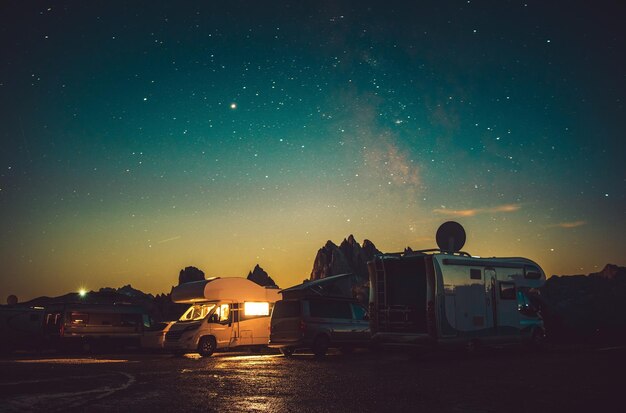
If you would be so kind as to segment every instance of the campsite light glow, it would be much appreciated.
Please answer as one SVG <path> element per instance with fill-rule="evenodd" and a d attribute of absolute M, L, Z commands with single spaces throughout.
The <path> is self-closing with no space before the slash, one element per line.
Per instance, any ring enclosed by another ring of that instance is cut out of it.
<path fill-rule="evenodd" d="M 86 296 L 87 292 L 88 291 L 84 288 L 80 288 L 78 291 L 78 293 L 81 298 Z"/>
<path fill-rule="evenodd" d="M 269 302 L 244 302 L 244 314 L 247 316 L 265 316 L 269 315 Z"/>

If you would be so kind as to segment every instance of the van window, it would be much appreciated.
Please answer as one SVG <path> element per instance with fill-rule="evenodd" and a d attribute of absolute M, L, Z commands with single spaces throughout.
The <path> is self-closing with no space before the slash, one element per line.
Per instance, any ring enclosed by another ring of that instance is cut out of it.
<path fill-rule="evenodd" d="M 229 321 L 230 312 L 229 309 L 229 305 L 227 304 L 222 304 L 218 309 L 217 311 L 219 315 L 219 322 L 221 323 L 225 323 Z"/>
<path fill-rule="evenodd" d="M 300 301 L 293 301 L 279 300 L 275 305 L 272 313 L 272 317 L 276 319 L 283 318 L 300 317 Z"/>
<path fill-rule="evenodd" d="M 356 320 L 367 320 L 368 318 L 366 309 L 362 306 L 358 304 L 354 303 L 353 302 L 352 307 L 354 314 Z"/>
<path fill-rule="evenodd" d="M 204 319 L 215 306 L 215 304 L 196 304 L 191 306 L 179 319 L 179 321 L 186 321 L 199 320 Z"/>
<path fill-rule="evenodd" d="M 500 282 L 500 299 L 507 300 L 511 300 L 516 299 L 515 284 L 510 282 Z"/>
<path fill-rule="evenodd" d="M 480 280 L 482 279 L 482 271 L 479 269 L 470 269 L 470 277 L 471 279 Z"/>
<path fill-rule="evenodd" d="M 344 301 L 324 300 L 311 300 L 309 304 L 310 314 L 313 317 L 343 319 L 352 319 L 352 313 L 349 302 Z"/>
<path fill-rule="evenodd" d="M 89 321 L 89 315 L 85 313 L 72 312 L 70 316 L 70 320 L 72 324 L 87 324 Z"/>
<path fill-rule="evenodd" d="M 269 302 L 244 302 L 244 316 L 269 316 Z"/>

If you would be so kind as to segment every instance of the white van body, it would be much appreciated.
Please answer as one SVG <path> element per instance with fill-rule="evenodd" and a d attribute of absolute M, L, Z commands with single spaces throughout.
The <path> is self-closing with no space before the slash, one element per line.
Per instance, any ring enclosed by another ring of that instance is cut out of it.
<path fill-rule="evenodd" d="M 270 316 L 273 305 L 280 297 L 277 288 L 265 288 L 245 278 L 215 278 L 182 284 L 172 289 L 171 298 L 173 302 L 191 304 L 189 308 L 178 321 L 171 325 L 165 336 L 164 345 L 165 349 L 178 353 L 197 352 L 204 356 L 210 356 L 215 350 L 243 346 L 256 346 L 267 345 L 269 338 L 269 328 Z"/>
<path fill-rule="evenodd" d="M 519 257 L 505 258 L 482 258 L 470 256 L 466 253 L 449 253 L 428 250 L 399 254 L 380 255 L 368 264 L 371 285 L 370 294 L 370 320 L 372 331 L 372 338 L 375 342 L 389 344 L 438 345 L 450 344 L 463 345 L 469 349 L 481 344 L 509 344 L 523 342 L 538 344 L 544 337 L 543 319 L 531 301 L 532 293 L 546 282 L 545 273 L 538 264 L 528 259 Z"/>

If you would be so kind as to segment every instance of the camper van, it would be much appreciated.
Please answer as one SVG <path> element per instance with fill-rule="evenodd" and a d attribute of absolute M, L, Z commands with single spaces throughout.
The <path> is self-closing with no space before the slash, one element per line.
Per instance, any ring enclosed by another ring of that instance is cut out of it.
<path fill-rule="evenodd" d="M 244 346 L 249 347 L 267 345 L 271 310 L 275 302 L 280 299 L 277 288 L 266 288 L 244 278 L 225 277 L 185 283 L 173 288 L 171 294 L 172 301 L 178 303 L 187 303 L 191 305 L 176 323 L 171 325 L 165 336 L 164 349 L 177 353 L 196 352 L 205 357 L 211 356 L 215 350 Z"/>
<path fill-rule="evenodd" d="M 440 249 L 378 255 L 368 265 L 370 280 L 370 320 L 373 342 L 384 344 L 404 344 L 430 346 L 439 345 L 460 345 L 471 351 L 480 345 L 499 345 L 525 342 L 536 346 L 540 345 L 545 336 L 542 317 L 533 303 L 533 295 L 545 282 L 545 273 L 537 263 L 525 258 L 485 258 L 475 257 L 460 251 L 465 239 L 464 230 L 455 222 L 438 231 L 437 238 Z"/>

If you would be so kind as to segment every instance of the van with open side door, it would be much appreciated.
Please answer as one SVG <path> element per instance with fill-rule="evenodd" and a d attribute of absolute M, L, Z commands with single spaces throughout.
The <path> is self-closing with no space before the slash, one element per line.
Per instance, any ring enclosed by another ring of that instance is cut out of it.
<path fill-rule="evenodd" d="M 385 344 L 436 345 L 461 345 L 472 351 L 477 345 L 524 343 L 539 346 L 545 337 L 543 320 L 531 297 L 546 281 L 545 273 L 538 264 L 531 260 L 519 257 L 503 258 L 481 258 L 459 251 L 465 240 L 465 233 L 458 223 L 451 223 L 453 230 L 437 237 L 441 250 L 410 251 L 403 253 L 378 255 L 368 265 L 370 280 L 370 320 L 373 342 Z"/>
<path fill-rule="evenodd" d="M 176 323 L 171 325 L 165 336 L 164 345 L 165 349 L 177 353 L 196 352 L 205 357 L 212 355 L 215 350 L 240 347 L 267 346 L 270 316 L 273 305 L 279 298 L 278 289 L 263 287 L 245 278 L 225 277 L 185 283 L 173 288 L 171 294 L 172 301 L 178 303 L 187 303 L 191 305 Z"/>

